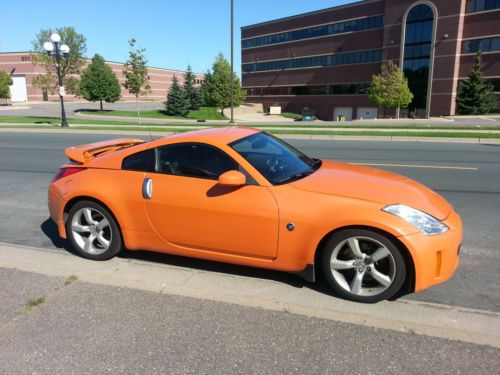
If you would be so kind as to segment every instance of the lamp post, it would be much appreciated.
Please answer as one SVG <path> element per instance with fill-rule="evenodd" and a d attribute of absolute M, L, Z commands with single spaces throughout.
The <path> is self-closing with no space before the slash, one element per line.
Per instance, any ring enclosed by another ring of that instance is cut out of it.
<path fill-rule="evenodd" d="M 231 74 L 230 79 L 231 91 L 230 96 L 231 94 L 231 113 L 230 124 L 234 124 L 234 68 L 234 0 L 231 0 L 230 13 L 231 13 L 230 18 L 230 25 L 231 31 L 230 29 L 231 47 L 231 57 L 230 55 L 231 63 Z"/>
<path fill-rule="evenodd" d="M 65 90 L 63 84 L 61 69 L 61 59 L 66 56 L 70 51 L 69 47 L 65 44 L 60 45 L 61 38 L 59 34 L 55 33 L 50 36 L 51 41 L 44 42 L 43 47 L 49 56 L 54 56 L 56 61 L 56 70 L 58 78 L 59 92 L 60 101 L 61 105 L 61 127 L 68 127 L 65 111 L 64 104 L 64 100 Z"/>

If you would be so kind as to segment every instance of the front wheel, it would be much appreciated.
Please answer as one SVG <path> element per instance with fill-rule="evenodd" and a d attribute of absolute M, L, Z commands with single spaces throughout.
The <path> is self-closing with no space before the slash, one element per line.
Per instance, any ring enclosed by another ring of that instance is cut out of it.
<path fill-rule="evenodd" d="M 67 234 L 70 241 L 79 254 L 86 258 L 94 260 L 107 260 L 115 256 L 121 251 L 122 247 L 121 233 L 115 219 L 106 208 L 99 204 L 92 201 L 82 201 L 77 203 L 70 209 L 66 225 Z"/>
<path fill-rule="evenodd" d="M 406 266 L 402 254 L 390 239 L 382 235 L 372 231 L 361 229 L 344 230 L 336 233 L 326 242 L 321 258 L 323 275 L 330 286 L 339 296 L 356 302 L 373 303 L 390 298 L 401 288 L 406 276 Z"/>

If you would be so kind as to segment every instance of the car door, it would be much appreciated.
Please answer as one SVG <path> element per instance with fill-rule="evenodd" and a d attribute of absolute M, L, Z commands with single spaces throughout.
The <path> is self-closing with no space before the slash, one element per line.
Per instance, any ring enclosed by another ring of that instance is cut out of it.
<path fill-rule="evenodd" d="M 236 162 L 223 151 L 211 145 L 200 143 L 183 143 L 163 146 L 157 149 L 156 173 L 146 173 L 144 185 L 147 211 L 155 230 L 168 243 L 202 251 L 222 252 L 261 258 L 275 258 L 277 254 L 278 234 L 278 206 L 272 194 L 266 187 L 259 186 L 247 173 L 247 184 L 240 187 L 228 187 L 219 185 L 217 181 L 220 174 L 230 170 L 240 170 L 246 174 Z"/>

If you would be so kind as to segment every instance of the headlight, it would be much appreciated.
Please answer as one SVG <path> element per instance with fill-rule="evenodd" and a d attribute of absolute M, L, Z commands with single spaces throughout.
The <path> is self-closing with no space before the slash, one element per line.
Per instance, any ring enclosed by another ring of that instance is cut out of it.
<path fill-rule="evenodd" d="M 428 214 L 416 209 L 403 205 L 390 205 L 383 208 L 382 210 L 391 214 L 395 215 L 413 225 L 425 234 L 429 235 L 440 234 L 446 232 L 449 228 L 439 220 L 435 218 Z"/>

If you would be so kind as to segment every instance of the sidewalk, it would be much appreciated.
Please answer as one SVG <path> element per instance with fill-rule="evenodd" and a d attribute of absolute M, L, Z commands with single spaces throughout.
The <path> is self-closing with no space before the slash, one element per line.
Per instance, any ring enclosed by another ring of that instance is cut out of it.
<path fill-rule="evenodd" d="M 307 288 L 281 284 L 275 281 L 186 269 L 162 264 L 120 259 L 104 262 L 87 261 L 72 255 L 27 248 L 0 245 L 0 374 L 102 373 L 379 373 L 390 374 L 413 373 L 457 373 L 492 374 L 498 370 L 498 315 L 490 313 L 422 304 L 395 302 L 367 306 L 350 303 L 317 293 L 301 305 L 299 298 Z M 472 342 L 479 327 L 490 328 L 476 337 L 494 338 L 493 343 L 497 348 L 421 335 L 417 326 L 399 325 L 402 320 L 427 321 L 438 335 L 450 329 L 470 332 Z M 392 322 L 384 329 L 371 327 L 377 322 Z M 342 321 L 357 320 L 353 325 Z M 338 320 L 331 314 L 337 310 Z"/>
<path fill-rule="evenodd" d="M 271 280 L 217 273 L 153 262 L 142 261 L 131 258 L 117 258 L 104 262 L 92 262 L 67 253 L 12 245 L 0 243 L 0 267 L 9 268 L 59 277 L 76 276 L 82 281 L 104 285 L 124 287 L 159 293 L 163 293 L 285 312 L 301 315 L 398 331 L 407 332 L 494 346 L 500 349 L 500 313 L 451 307 L 402 299 L 394 302 L 384 302 L 373 305 L 358 304 L 335 298 L 314 286 L 297 279 L 299 287 Z"/>

